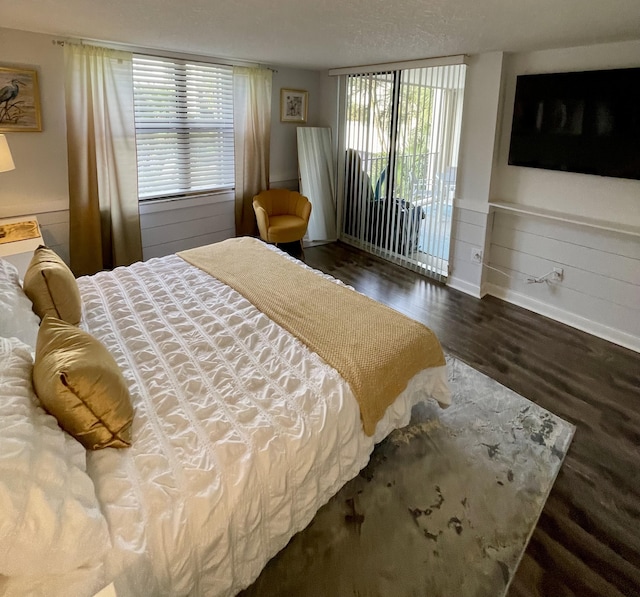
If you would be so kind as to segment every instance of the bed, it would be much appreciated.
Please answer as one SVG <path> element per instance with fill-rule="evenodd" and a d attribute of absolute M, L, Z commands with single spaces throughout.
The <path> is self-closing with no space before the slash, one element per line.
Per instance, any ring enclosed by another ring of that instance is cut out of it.
<path fill-rule="evenodd" d="M 233 596 L 253 582 L 269 559 L 297 532 L 305 528 L 322 505 L 365 466 L 376 442 L 408 422 L 413 404 L 433 398 L 445 407 L 450 400 L 444 364 L 423 368 L 413 375 L 368 433 L 350 383 L 298 337 L 254 306 L 240 292 L 192 263 L 189 255 L 173 255 L 77 279 L 83 314 L 78 326 L 96 338 L 111 353 L 128 387 L 135 411 L 130 448 L 87 451 L 59 428 L 39 406 L 29 384 L 37 326 L 16 281 L 17 276 L 5 262 L 0 269 L 0 295 L 15 315 L 2 321 L 1 335 L 21 338 L 0 339 L 3 364 L 3 402 L 24 418 L 28 401 L 30 417 L 39 417 L 38 436 L 52 437 L 63 477 L 50 492 L 81 490 L 44 506 L 59 516 L 59 503 L 78 502 L 88 513 L 81 524 L 61 516 L 42 525 L 54 528 L 33 552 L 27 539 L 21 546 L 23 553 L 13 569 L 0 564 L 0 595 L 90 596 L 111 582 L 120 597 L 162 595 Z M 15 450 L 0 455 L 0 507 L 25 519 L 27 506 L 7 497 Z M 344 293 L 345 285 L 257 241 L 259 253 L 286 262 Z M 60 567 L 30 564 L 59 553 L 62 545 L 71 551 Z M 6 542 L 0 514 L 0 562 Z M 30 422 L 20 441 L 29 442 L 35 423 Z M 18 312 L 31 321 L 19 324 Z M 29 462 L 37 460 L 29 444 Z M 73 546 L 74 532 L 81 537 Z"/>

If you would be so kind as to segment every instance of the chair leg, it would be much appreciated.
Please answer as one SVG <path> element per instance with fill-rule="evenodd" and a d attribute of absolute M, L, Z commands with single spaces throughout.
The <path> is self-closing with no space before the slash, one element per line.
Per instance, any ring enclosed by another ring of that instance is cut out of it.
<path fill-rule="evenodd" d="M 300 239 L 300 247 L 302 259 L 304 262 L 304 250 L 303 241 L 304 240 Z"/>

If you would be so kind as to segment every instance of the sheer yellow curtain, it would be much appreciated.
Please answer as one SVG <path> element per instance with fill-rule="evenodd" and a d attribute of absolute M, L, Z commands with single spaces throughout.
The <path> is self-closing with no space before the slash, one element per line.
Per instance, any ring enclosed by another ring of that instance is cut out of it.
<path fill-rule="evenodd" d="M 272 73 L 269 69 L 234 67 L 233 75 L 234 85 L 234 120 L 235 166 L 236 236 L 257 235 L 257 224 L 252 204 L 253 196 L 269 187 L 269 177 Z"/>
<path fill-rule="evenodd" d="M 70 251 L 71 267 L 77 276 L 132 263 L 142 258 L 138 203 L 132 71 L 132 54 L 124 52 L 90 46 L 67 44 L 65 48 L 65 83 L 70 205 Z"/>

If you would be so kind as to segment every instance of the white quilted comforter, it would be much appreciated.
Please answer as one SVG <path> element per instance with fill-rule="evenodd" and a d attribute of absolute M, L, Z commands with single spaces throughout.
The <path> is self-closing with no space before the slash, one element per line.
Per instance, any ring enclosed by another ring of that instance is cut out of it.
<path fill-rule="evenodd" d="M 396 427 L 407 424 L 412 404 L 432 396 L 446 403 L 448 396 L 444 367 L 419 373 L 379 424 L 374 439 L 363 434 L 357 404 L 346 382 L 315 354 L 267 318 L 233 290 L 174 255 L 78 280 L 84 304 L 83 327 L 104 343 L 113 354 L 129 384 L 135 409 L 132 448 L 123 450 L 108 449 L 89 454 L 87 466 L 110 529 L 113 548 L 104 566 L 104 584 L 114 579 L 119 596 L 185 595 L 232 596 L 256 579 L 267 560 L 284 547 L 292 535 L 306 526 L 317 510 L 367 463 L 374 444 Z"/>

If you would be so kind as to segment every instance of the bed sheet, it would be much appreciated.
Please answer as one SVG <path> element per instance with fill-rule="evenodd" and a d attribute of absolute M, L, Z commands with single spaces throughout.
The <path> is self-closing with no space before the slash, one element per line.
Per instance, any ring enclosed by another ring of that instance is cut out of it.
<path fill-rule="evenodd" d="M 178 257 L 170 256 L 78 279 L 84 306 L 82 326 L 107 346 L 121 368 L 131 390 L 135 411 L 132 448 L 124 450 L 105 450 L 89 453 L 87 467 L 109 525 L 113 548 L 102 568 L 104 584 L 114 580 L 119 596 L 183 595 L 232 596 L 253 582 L 269 558 L 285 546 L 291 536 L 308 524 L 317 510 L 366 464 L 375 443 L 408 421 L 412 404 L 432 396 L 446 402 L 447 387 L 444 367 L 420 372 L 378 425 L 374 438 L 364 435 L 355 397 L 338 373 L 256 309 L 238 293 Z"/>

